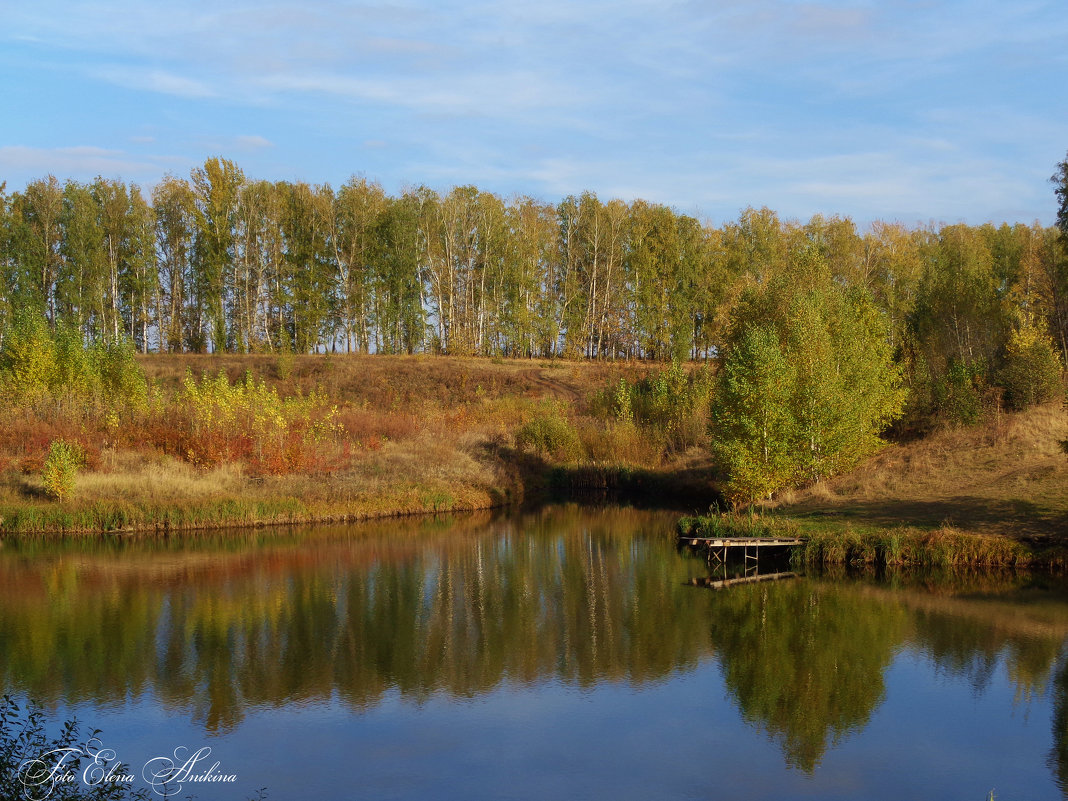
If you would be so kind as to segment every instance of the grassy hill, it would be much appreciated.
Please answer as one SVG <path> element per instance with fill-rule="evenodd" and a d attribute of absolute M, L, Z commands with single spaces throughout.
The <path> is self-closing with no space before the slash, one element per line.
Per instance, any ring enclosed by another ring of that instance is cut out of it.
<path fill-rule="evenodd" d="M 636 435 L 621 449 L 602 444 L 605 424 L 590 412 L 598 397 L 624 378 L 634 380 L 653 369 L 643 364 L 511 360 L 417 356 L 310 355 L 149 355 L 138 360 L 152 388 L 149 398 L 172 399 L 186 375 L 224 375 L 236 386 L 247 373 L 283 398 L 317 395 L 332 407 L 332 435 L 317 446 L 314 461 L 272 469 L 237 459 L 206 458 L 185 451 L 179 423 L 167 420 L 166 400 L 148 402 L 161 407 L 110 425 L 52 414 L 31 418 L 19 414 L 0 430 L 0 533 L 43 531 L 91 531 L 142 528 L 186 528 L 342 519 L 495 507 L 515 502 L 545 487 L 552 456 L 515 450 L 515 432 L 531 421 L 551 417 L 581 431 L 585 440 L 603 449 L 582 446 L 582 460 L 665 471 L 675 464 Z M 50 442 L 58 438 L 78 440 L 87 455 L 87 466 L 79 472 L 73 493 L 59 502 L 47 497 L 40 475 Z M 231 433 L 218 429 L 211 436 L 224 441 Z"/>
<path fill-rule="evenodd" d="M 13 415 L 0 428 L 0 534 L 212 527 L 344 519 L 491 508 L 560 490 L 619 498 L 645 497 L 697 511 L 707 509 L 715 498 L 716 473 L 709 455 L 706 397 L 694 391 L 685 411 L 687 387 L 697 387 L 696 372 L 672 376 L 661 365 L 416 356 L 329 355 L 151 355 L 137 358 L 151 386 L 147 410 L 118 420 L 91 420 L 63 414 Z M 954 529 L 1007 536 L 1037 545 L 1068 544 L 1068 460 L 1059 443 L 1068 438 L 1068 412 L 1053 404 L 994 419 L 981 427 L 941 431 L 921 440 L 891 445 L 849 474 L 777 498 L 769 511 L 809 527 Z M 318 397 L 320 408 L 329 408 L 330 435 L 314 446 L 314 454 L 274 463 L 243 457 L 208 457 L 191 451 L 237 435 L 219 427 L 197 440 L 182 439 L 182 430 L 197 420 L 169 420 L 185 377 L 221 374 L 236 387 L 247 373 L 280 398 Z M 69 496 L 57 501 L 46 494 L 41 471 L 51 442 L 60 437 L 80 442 L 87 457 Z M 625 411 L 619 406 L 621 387 L 630 389 Z"/>
<path fill-rule="evenodd" d="M 1060 404 L 1046 404 L 1018 414 L 1005 415 L 974 428 L 944 430 L 917 441 L 891 445 L 853 471 L 800 492 L 788 493 L 775 504 L 777 512 L 805 521 L 828 520 L 847 521 L 858 525 L 887 526 L 905 524 L 928 528 L 945 525 L 980 533 L 1001 534 L 1036 543 L 1068 544 L 1068 457 L 1059 443 L 1068 438 L 1068 414 Z"/>

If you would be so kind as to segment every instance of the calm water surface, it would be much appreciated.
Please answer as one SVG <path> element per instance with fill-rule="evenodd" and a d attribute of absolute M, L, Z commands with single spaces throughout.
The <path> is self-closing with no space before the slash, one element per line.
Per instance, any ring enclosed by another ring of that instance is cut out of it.
<path fill-rule="evenodd" d="M 206 747 L 232 783 L 182 786 L 201 800 L 246 798 L 267 786 L 269 799 L 878 799 L 1014 799 L 1062 799 L 1068 771 L 1068 593 L 1063 583 L 1040 577 L 971 575 L 939 580 L 914 575 L 807 577 L 714 590 L 687 584 L 708 574 L 703 561 L 676 552 L 671 534 L 675 514 L 557 507 L 518 517 L 384 523 L 355 527 L 104 542 L 6 544 L 0 551 L 0 691 L 45 702 L 55 722 L 72 715 L 102 731 L 103 744 L 136 769 L 155 757 Z"/>

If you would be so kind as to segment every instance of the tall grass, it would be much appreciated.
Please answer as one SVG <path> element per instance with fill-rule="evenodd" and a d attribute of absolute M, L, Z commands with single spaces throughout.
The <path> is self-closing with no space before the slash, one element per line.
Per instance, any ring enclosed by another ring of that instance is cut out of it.
<path fill-rule="evenodd" d="M 591 401 L 591 413 L 622 431 L 637 429 L 642 438 L 651 442 L 665 455 L 681 453 L 692 447 L 708 445 L 708 416 L 713 390 L 712 374 L 706 365 L 690 371 L 676 361 L 670 368 L 654 371 L 633 381 L 623 378 L 598 392 Z"/>
<path fill-rule="evenodd" d="M 891 529 L 860 533 L 849 528 L 840 531 L 818 530 L 808 535 L 795 557 L 798 562 L 809 565 L 850 564 L 916 565 L 928 567 L 1006 567 L 1025 566 L 1036 562 L 1036 555 L 1021 543 L 1004 537 L 968 533 L 949 526 L 944 526 L 932 531 L 909 529 Z"/>
<path fill-rule="evenodd" d="M 1012 567 L 1042 564 L 1058 564 L 1062 557 L 1058 552 L 1037 554 L 1019 542 L 1005 537 L 976 534 L 945 526 L 929 531 L 908 527 L 857 530 L 850 526 L 829 525 L 804 528 L 797 520 L 772 516 L 752 517 L 736 514 L 717 514 L 706 516 L 681 518 L 677 527 L 680 536 L 723 537 L 799 537 L 803 543 L 795 548 L 791 557 L 794 564 L 807 566 L 864 565 L 946 567 Z"/>

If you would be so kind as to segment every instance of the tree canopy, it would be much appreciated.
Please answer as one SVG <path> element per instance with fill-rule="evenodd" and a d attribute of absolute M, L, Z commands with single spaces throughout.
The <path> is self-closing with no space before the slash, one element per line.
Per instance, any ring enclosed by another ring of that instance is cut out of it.
<path fill-rule="evenodd" d="M 833 279 L 827 260 L 812 246 L 770 279 L 745 291 L 735 311 L 723 350 L 722 364 L 713 411 L 714 446 L 729 477 L 727 493 L 736 500 L 753 501 L 792 484 L 818 480 L 849 468 L 880 445 L 879 434 L 902 410 L 901 369 L 894 363 L 887 319 L 864 290 L 843 287 Z"/>

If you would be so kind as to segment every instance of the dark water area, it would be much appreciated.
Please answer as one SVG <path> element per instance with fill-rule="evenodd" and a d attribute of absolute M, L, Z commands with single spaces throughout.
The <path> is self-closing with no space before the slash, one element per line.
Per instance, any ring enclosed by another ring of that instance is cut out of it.
<path fill-rule="evenodd" d="M 1068 785 L 1068 588 L 1062 579 L 1027 574 L 836 574 L 709 588 L 705 561 L 675 550 L 672 513 L 559 506 L 517 516 L 386 522 L 358 526 L 102 540 L 6 542 L 0 550 L 0 692 L 44 703 L 53 724 L 75 715 L 136 772 L 152 759 L 212 750 L 198 768 L 215 763 L 230 782 L 186 782 L 179 795 L 203 800 L 248 798 L 265 786 L 271 799 L 918 799 L 1060 799 Z"/>

